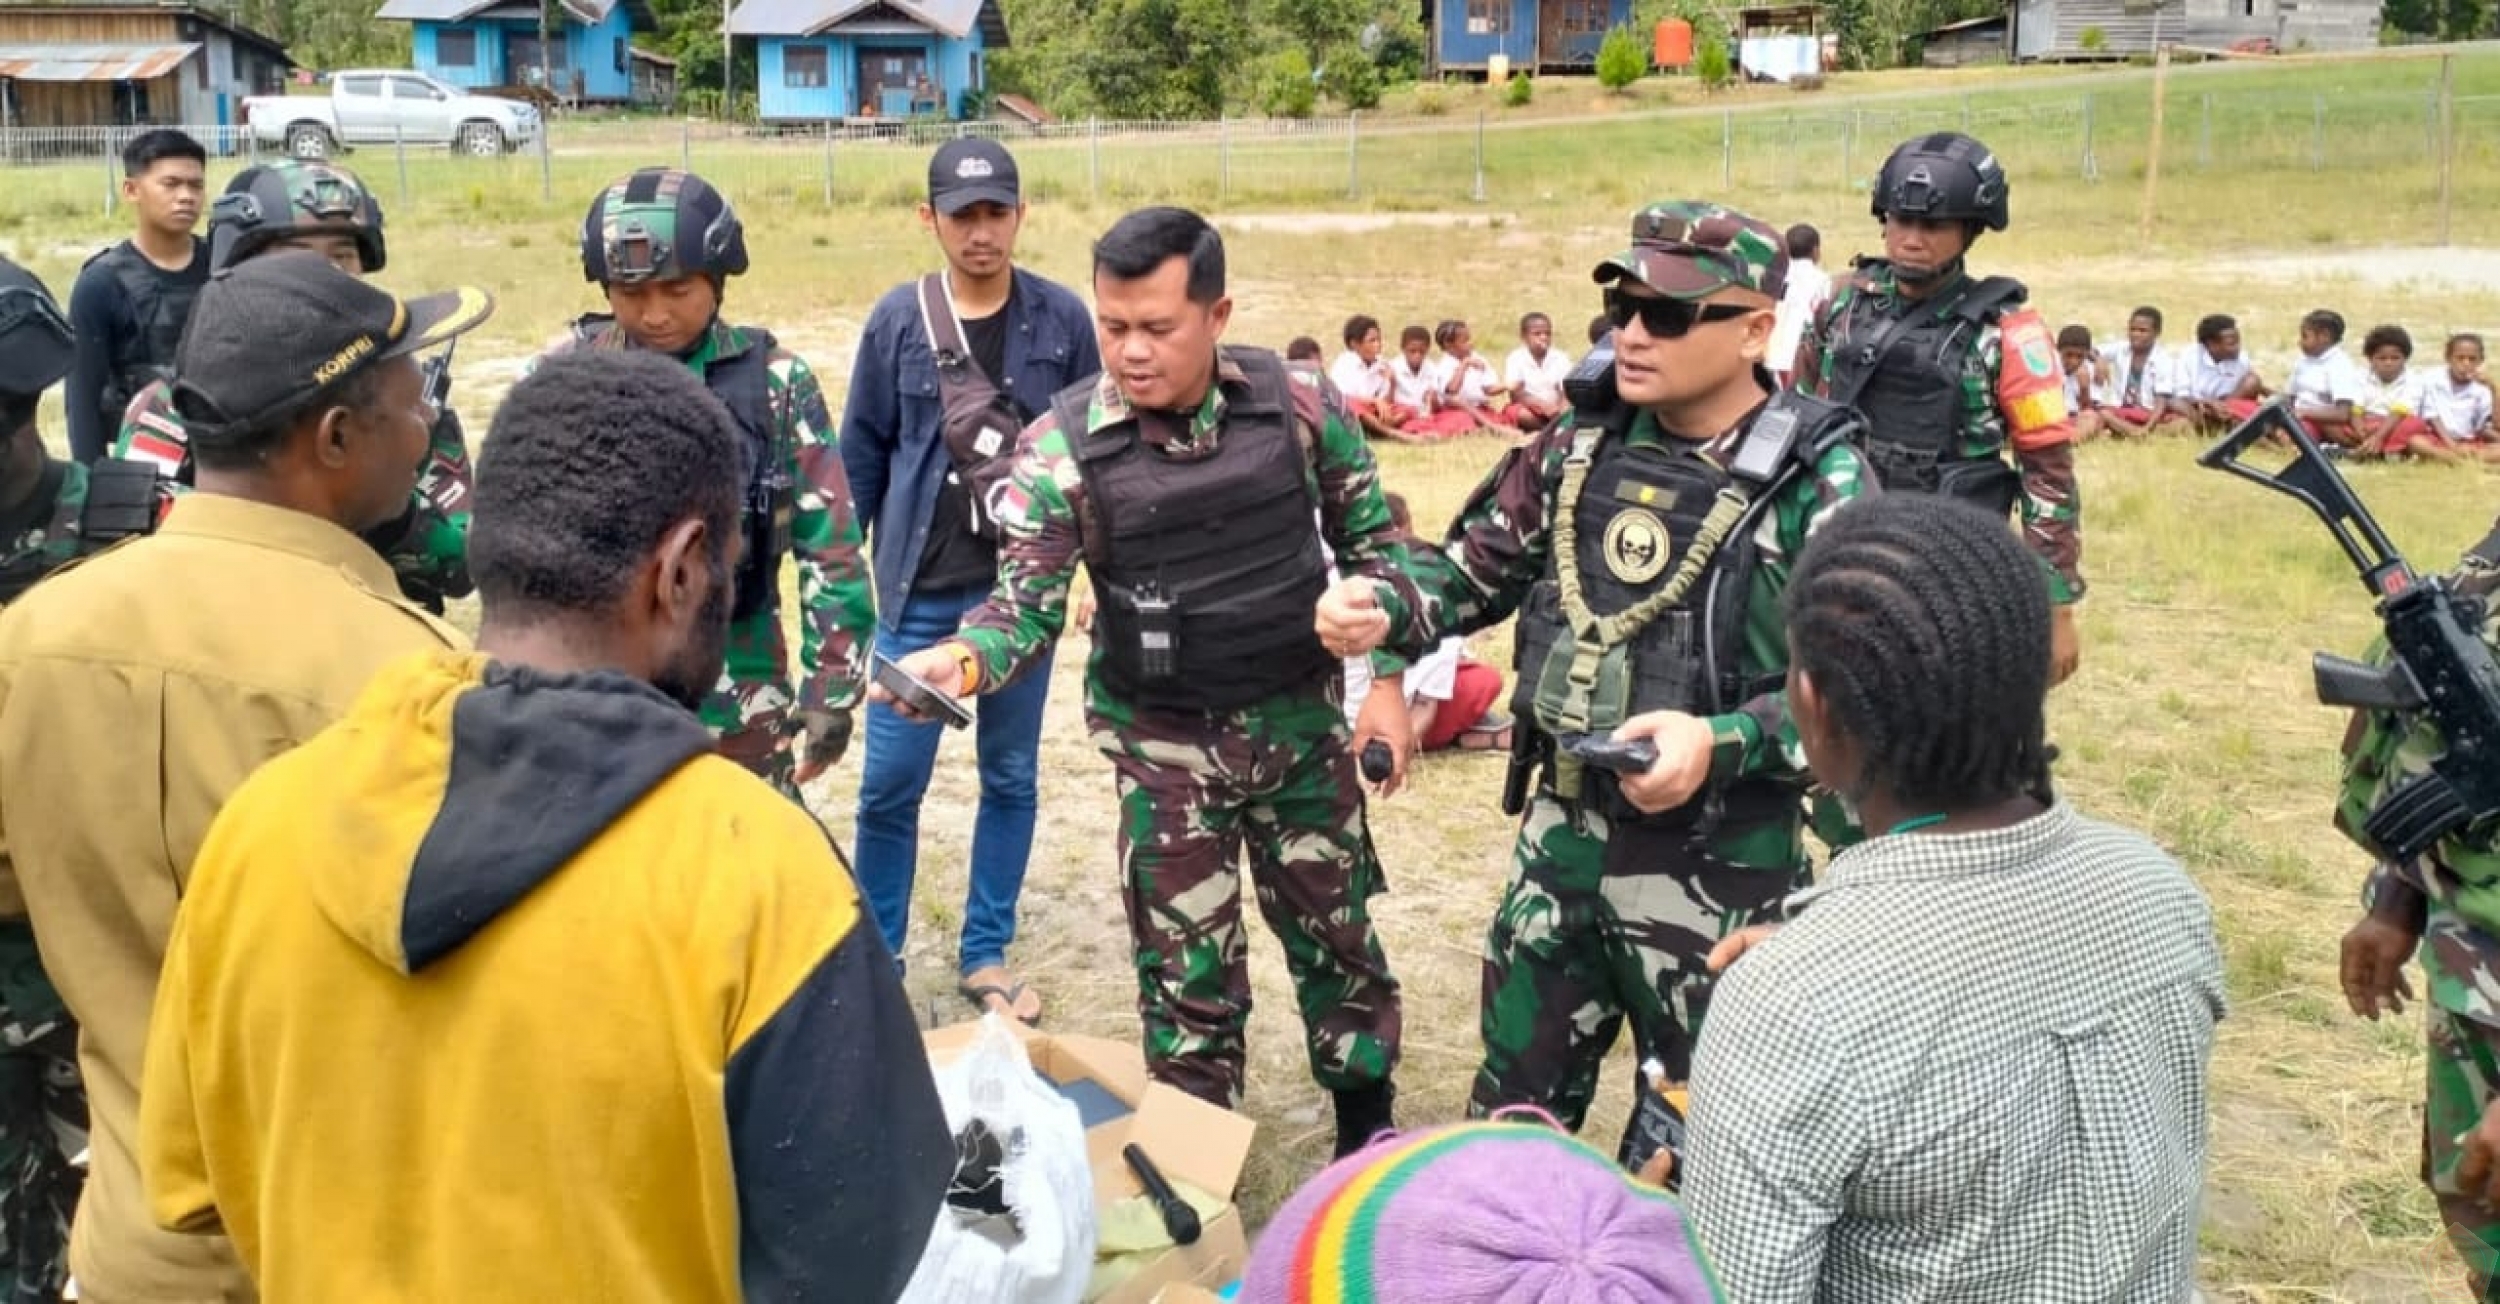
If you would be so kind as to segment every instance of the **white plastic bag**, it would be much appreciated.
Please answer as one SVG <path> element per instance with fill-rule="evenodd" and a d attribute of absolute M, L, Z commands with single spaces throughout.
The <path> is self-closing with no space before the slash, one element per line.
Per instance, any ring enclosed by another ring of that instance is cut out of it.
<path fill-rule="evenodd" d="M 981 1218 L 950 1203 L 940 1208 L 936 1225 L 901 1304 L 1079 1304 L 1091 1273 L 1096 1242 L 1092 1179 L 1079 1109 L 1033 1069 L 1023 1044 L 993 1013 L 983 1016 L 980 1034 L 958 1059 L 933 1073 L 950 1131 L 959 1137 L 959 1149 L 977 1119 L 1000 1144 L 1005 1156 L 998 1172 L 1008 1216 Z"/>

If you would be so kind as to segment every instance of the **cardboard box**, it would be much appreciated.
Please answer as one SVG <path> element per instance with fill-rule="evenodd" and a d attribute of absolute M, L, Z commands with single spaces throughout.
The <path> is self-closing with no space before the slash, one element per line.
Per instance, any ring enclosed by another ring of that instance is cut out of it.
<path fill-rule="evenodd" d="M 1196 1299 L 1177 1287 L 1199 1286 L 1208 1300 L 1240 1276 L 1247 1260 L 1247 1238 L 1238 1209 L 1229 1204 L 1257 1130 L 1251 1119 L 1148 1080 L 1141 1052 L 1133 1045 L 1100 1038 L 1035 1032 L 1007 1019 L 1003 1023 L 1021 1038 L 1035 1069 L 1077 1103 L 1087 1127 L 1086 1140 L 1098 1207 L 1144 1193 L 1120 1155 L 1124 1145 L 1138 1144 L 1170 1181 L 1186 1182 L 1228 1203 L 1218 1215 L 1205 1221 L 1197 1243 L 1169 1250 L 1096 1304 L 1149 1304 Z M 926 1032 L 923 1038 L 933 1065 L 948 1064 L 972 1043 L 982 1024 L 976 1020 Z"/>

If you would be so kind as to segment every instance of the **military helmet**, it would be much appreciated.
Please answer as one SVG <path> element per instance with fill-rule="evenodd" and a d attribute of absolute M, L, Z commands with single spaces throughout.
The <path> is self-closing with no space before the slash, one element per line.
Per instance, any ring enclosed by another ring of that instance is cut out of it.
<path fill-rule="evenodd" d="M 362 268 L 368 274 L 384 269 L 386 257 L 382 212 L 378 201 L 352 172 L 331 163 L 292 159 L 249 167 L 236 174 L 212 207 L 210 225 L 211 269 L 230 267 L 293 235 L 336 234 L 352 237 L 358 249 Z"/>
<path fill-rule="evenodd" d="M 56 300 L 36 275 L 15 263 L 0 257 L 0 399 L 29 400 L 68 374 L 75 356 L 74 335 Z"/>
<path fill-rule="evenodd" d="M 593 201 L 581 229 L 580 248 L 586 281 L 596 283 L 629 283 L 703 275 L 722 277 L 742 274 L 749 265 L 742 224 L 727 199 L 701 177 L 678 168 L 644 168 L 612 184 Z"/>
<path fill-rule="evenodd" d="M 1958 132 L 1940 132 L 1904 142 L 1886 159 L 1876 181 L 1870 207 L 1877 219 L 1893 215 L 1912 218 L 1976 221 L 1995 231 L 2004 231 L 2009 221 L 2007 177 L 1991 151 L 1976 139 Z"/>

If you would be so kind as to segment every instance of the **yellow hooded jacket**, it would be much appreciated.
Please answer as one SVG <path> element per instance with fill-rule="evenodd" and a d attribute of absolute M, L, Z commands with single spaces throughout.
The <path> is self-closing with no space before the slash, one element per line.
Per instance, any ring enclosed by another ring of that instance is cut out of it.
<path fill-rule="evenodd" d="M 394 663 L 339 723 L 254 774 L 223 808 L 200 854 L 172 938 L 149 1041 L 141 1106 L 141 1162 L 153 1213 L 169 1229 L 227 1232 L 268 1300 L 890 1300 L 900 1292 L 936 1219 L 954 1156 L 920 1040 L 888 956 L 814 818 L 719 756 L 699 720 L 645 684 L 612 674 L 552 675 L 443 652 Z"/>

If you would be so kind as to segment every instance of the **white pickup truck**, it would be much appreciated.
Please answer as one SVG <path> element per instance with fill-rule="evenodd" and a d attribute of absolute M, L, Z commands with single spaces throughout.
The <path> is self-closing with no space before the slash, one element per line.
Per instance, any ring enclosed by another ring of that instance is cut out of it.
<path fill-rule="evenodd" d="M 395 70 L 348 70 L 330 75 L 330 97 L 280 95 L 249 97 L 242 104 L 254 139 L 263 146 L 280 147 L 297 158 L 323 158 L 355 145 L 394 144 L 445 146 L 480 157 L 516 150 L 535 140 L 543 127 L 536 107 L 524 102 L 467 93 L 416 72 Z"/>

